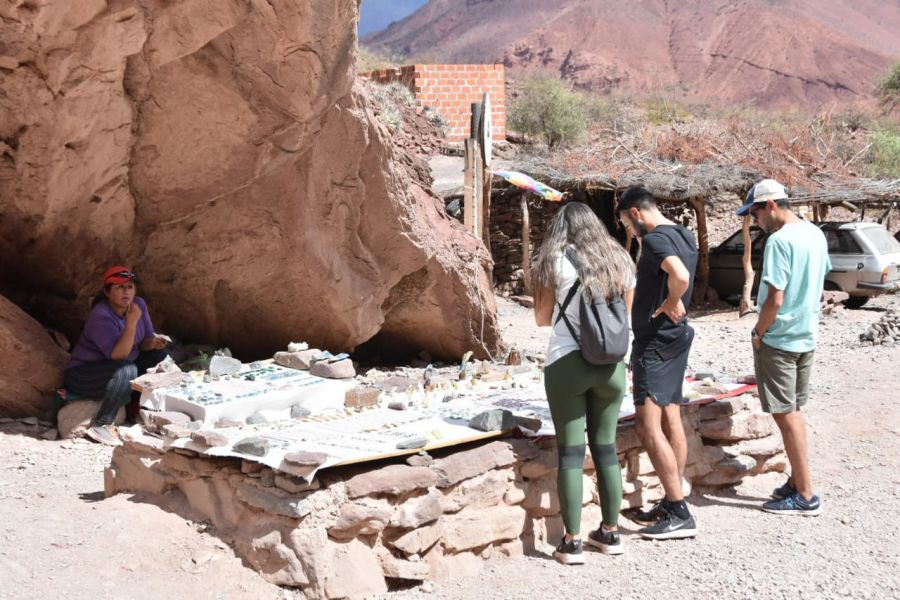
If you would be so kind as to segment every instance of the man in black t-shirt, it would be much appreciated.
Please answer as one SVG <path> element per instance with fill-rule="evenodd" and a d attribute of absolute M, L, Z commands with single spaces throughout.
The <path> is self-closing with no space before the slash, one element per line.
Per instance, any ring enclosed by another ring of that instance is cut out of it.
<path fill-rule="evenodd" d="M 633 395 L 636 412 L 637 431 L 665 491 L 665 498 L 650 510 L 639 512 L 634 519 L 647 526 L 638 531 L 642 537 L 652 539 L 670 539 L 692 537 L 697 533 L 696 525 L 684 500 L 682 481 L 687 454 L 687 444 L 681 420 L 682 386 L 694 331 L 687 323 L 685 307 L 689 304 L 697 262 L 697 248 L 694 236 L 688 229 L 672 222 L 662 215 L 652 194 L 642 187 L 631 187 L 622 195 L 618 208 L 619 218 L 641 241 L 641 251 L 637 266 L 637 281 L 632 310 L 633 345 L 632 354 Z"/>

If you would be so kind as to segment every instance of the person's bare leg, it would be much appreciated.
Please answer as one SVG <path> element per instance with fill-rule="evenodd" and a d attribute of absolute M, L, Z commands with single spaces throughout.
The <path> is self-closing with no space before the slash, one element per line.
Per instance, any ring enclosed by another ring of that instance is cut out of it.
<path fill-rule="evenodd" d="M 804 416 L 800 411 L 772 415 L 781 432 L 785 448 L 791 467 L 791 480 L 796 490 L 806 499 L 812 498 L 813 494 L 811 478 L 808 461 L 808 444 Z"/>
<path fill-rule="evenodd" d="M 662 425 L 664 433 L 673 451 L 677 465 L 680 478 L 684 479 L 684 475 L 688 452 L 687 440 L 685 434 L 681 418 L 681 405 L 671 404 L 663 409 Z"/>
<path fill-rule="evenodd" d="M 671 445 L 662 430 L 662 420 L 663 408 L 657 405 L 648 397 L 644 405 L 636 407 L 637 432 L 666 493 L 666 499 L 672 502 L 683 501 L 683 496 L 677 461 Z"/>

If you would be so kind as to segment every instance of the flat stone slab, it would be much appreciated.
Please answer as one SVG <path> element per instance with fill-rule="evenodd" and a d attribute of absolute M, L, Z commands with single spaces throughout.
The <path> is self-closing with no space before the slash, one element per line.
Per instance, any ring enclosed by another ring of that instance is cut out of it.
<path fill-rule="evenodd" d="M 418 489 L 431 487 L 437 483 L 438 477 L 432 470 L 426 467 L 413 467 L 405 465 L 391 465 L 380 469 L 355 476 L 346 482 L 347 496 L 351 498 L 380 494 L 393 495 L 399 495 L 408 493 Z"/>

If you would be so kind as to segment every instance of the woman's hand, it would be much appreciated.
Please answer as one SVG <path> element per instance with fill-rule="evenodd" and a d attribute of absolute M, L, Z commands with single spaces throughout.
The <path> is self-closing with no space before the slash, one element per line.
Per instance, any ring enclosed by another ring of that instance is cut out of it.
<path fill-rule="evenodd" d="M 163 336 L 155 335 L 153 337 L 149 337 L 143 340 L 140 347 L 141 351 L 149 351 L 162 349 L 166 347 L 167 343 L 166 339 Z"/>
<path fill-rule="evenodd" d="M 136 325 L 142 317 L 142 312 L 139 306 L 135 303 L 131 302 L 126 309 L 125 318 L 126 316 L 126 323 L 132 325 Z"/>

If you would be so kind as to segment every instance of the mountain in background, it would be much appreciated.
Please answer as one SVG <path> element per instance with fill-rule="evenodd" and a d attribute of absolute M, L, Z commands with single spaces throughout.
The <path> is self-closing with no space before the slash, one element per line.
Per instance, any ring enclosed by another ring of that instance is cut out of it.
<path fill-rule="evenodd" d="M 600 91 L 618 90 L 638 95 L 665 94 L 686 101 L 718 105 L 749 104 L 767 108 L 814 108 L 826 104 L 868 101 L 879 78 L 900 59 L 900 0 L 642 0 L 431 0 L 413 14 L 362 40 L 371 50 L 406 55 L 419 62 L 503 62 L 513 78 L 532 71 L 551 72 L 581 88 Z"/>
<path fill-rule="evenodd" d="M 381 31 L 393 22 L 400 20 L 409 15 L 425 4 L 428 0 L 363 0 L 360 9 L 358 32 L 360 37 L 364 36 L 370 33 Z"/>

